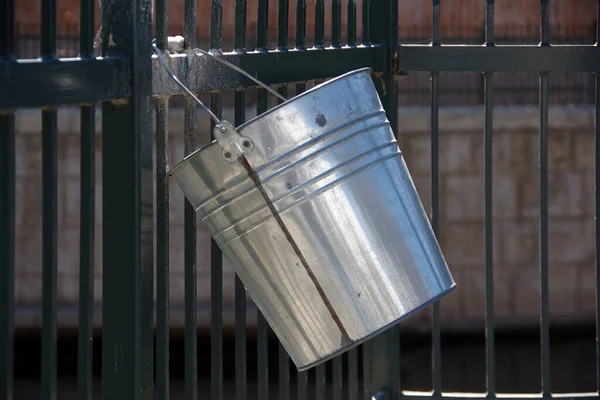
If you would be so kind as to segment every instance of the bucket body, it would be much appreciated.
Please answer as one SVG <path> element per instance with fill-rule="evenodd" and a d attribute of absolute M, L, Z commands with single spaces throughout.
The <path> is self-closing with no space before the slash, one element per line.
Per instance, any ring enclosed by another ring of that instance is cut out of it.
<path fill-rule="evenodd" d="M 453 289 L 455 285 L 406 166 L 370 76 L 371 69 L 366 68 L 342 75 L 289 100 L 236 128 L 241 134 L 252 139 L 255 149 L 245 157 L 260 181 L 261 190 L 240 162 L 231 164 L 223 159 L 219 144 L 214 142 L 192 153 L 170 171 L 233 267 L 251 296 L 299 370 L 305 370 L 330 359 L 363 342 Z"/>

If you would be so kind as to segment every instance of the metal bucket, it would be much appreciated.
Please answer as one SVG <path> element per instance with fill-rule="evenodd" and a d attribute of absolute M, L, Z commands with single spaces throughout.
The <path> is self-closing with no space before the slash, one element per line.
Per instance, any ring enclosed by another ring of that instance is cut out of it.
<path fill-rule="evenodd" d="M 342 75 L 293 98 L 236 128 L 226 123 L 218 124 L 214 133 L 217 140 L 191 154 L 170 171 L 233 267 L 251 296 L 299 370 L 305 370 L 330 359 L 369 339 L 453 289 L 455 285 L 399 149 L 370 76 L 371 69 L 365 68 Z"/>

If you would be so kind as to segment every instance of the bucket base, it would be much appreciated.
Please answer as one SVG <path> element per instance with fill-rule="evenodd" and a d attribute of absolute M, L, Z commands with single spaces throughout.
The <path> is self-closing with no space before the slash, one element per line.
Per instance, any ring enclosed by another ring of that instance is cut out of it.
<path fill-rule="evenodd" d="M 453 283 L 451 287 L 440 293 L 423 304 L 377 330 L 366 336 L 349 344 L 326 356 L 314 362 L 297 368 L 298 371 L 305 371 L 324 363 L 356 347 L 386 331 L 422 309 L 440 299 L 455 289 L 457 283 Z"/>

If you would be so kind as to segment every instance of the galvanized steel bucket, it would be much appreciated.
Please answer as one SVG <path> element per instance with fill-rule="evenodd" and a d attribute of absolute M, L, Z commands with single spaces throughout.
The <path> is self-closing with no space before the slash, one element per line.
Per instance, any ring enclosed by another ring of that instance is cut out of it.
<path fill-rule="evenodd" d="M 234 128 L 226 122 L 217 124 L 214 134 L 217 140 L 189 155 L 170 171 L 233 267 L 251 296 L 299 370 L 305 370 L 324 362 L 362 343 L 452 290 L 455 285 L 398 146 L 371 78 L 371 69 L 365 68 L 345 74 L 315 87 Z"/>

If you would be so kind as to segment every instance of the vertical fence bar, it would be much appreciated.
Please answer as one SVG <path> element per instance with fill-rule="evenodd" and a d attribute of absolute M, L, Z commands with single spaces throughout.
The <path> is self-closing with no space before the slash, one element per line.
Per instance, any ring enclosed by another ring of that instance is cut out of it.
<path fill-rule="evenodd" d="M 223 400 L 223 319 L 222 315 L 223 307 L 223 275 L 222 271 L 223 257 L 222 252 L 215 240 L 211 236 L 211 396 L 212 400 Z M 212 0 L 211 7 L 210 48 L 218 51 L 222 49 L 222 31 L 223 9 L 222 0 Z M 219 120 L 222 118 L 222 111 L 221 92 L 216 93 L 211 93 L 210 102 L 211 110 Z M 214 140 L 213 131 L 216 125 L 215 121 L 211 119 L 210 123 L 211 131 L 211 141 Z"/>
<path fill-rule="evenodd" d="M 541 258 L 540 263 L 541 291 L 541 340 L 542 362 L 542 389 L 544 397 L 550 397 L 550 373 L 549 318 L 549 288 L 548 255 L 548 202 L 547 198 L 548 192 L 548 163 L 547 159 L 548 153 L 548 144 L 547 140 L 548 128 L 548 74 L 543 72 L 541 77 L 540 88 L 540 118 L 541 122 L 540 131 L 540 254 Z"/>
<path fill-rule="evenodd" d="M 243 284 L 237 274 L 235 275 L 235 368 L 236 400 L 247 400 L 247 364 L 246 351 L 247 347 L 246 342 L 246 292 Z M 246 41 L 246 0 L 236 0 L 235 19 L 234 48 L 236 52 L 245 53 Z M 239 126 L 245 122 L 246 118 L 245 112 L 246 102 L 245 90 L 236 90 L 234 97 L 235 106 L 234 115 L 234 125 Z"/>
<path fill-rule="evenodd" d="M 56 58 L 56 0 L 41 0 L 41 30 L 40 34 L 41 44 L 40 42 L 41 50 L 41 54 L 42 58 L 49 58 L 51 59 Z"/>
<path fill-rule="evenodd" d="M 95 23 L 95 5 L 93 0 L 80 0 L 80 56 L 89 57 L 93 57 L 93 43 Z"/>
<path fill-rule="evenodd" d="M 247 7 L 246 0 L 236 0 L 235 7 L 235 22 L 234 43 L 234 47 L 237 52 L 245 52 L 246 44 L 246 13 Z M 239 114 L 238 118 L 245 119 L 245 107 L 242 107 L 243 113 Z M 242 95 L 245 96 L 245 92 L 241 90 Z"/>
<path fill-rule="evenodd" d="M 269 327 L 267 322 L 261 312 L 257 311 L 258 315 L 257 316 L 257 351 L 258 355 L 257 366 L 258 383 L 257 388 L 259 400 L 268 400 L 269 396 L 269 386 L 268 341 Z"/>
<path fill-rule="evenodd" d="M 356 46 L 356 31 L 357 17 L 356 0 L 348 0 L 347 17 L 348 15 L 347 22 L 348 44 L 351 48 Z"/>
<path fill-rule="evenodd" d="M 55 109 L 44 109 L 42 113 L 42 198 L 43 206 L 42 229 L 42 353 L 42 398 L 51 399 L 56 398 L 56 381 L 57 351 L 56 347 L 57 299 L 57 258 L 58 244 L 57 240 L 58 226 L 58 154 L 57 113 Z M 42 58 L 49 59 L 56 58 L 56 0 L 42 0 L 41 52 Z"/>
<path fill-rule="evenodd" d="M 439 165 L 438 161 L 439 153 L 439 73 L 434 71 L 431 75 L 431 165 L 432 186 L 431 197 L 431 222 L 434 233 L 439 240 Z M 440 313 L 439 300 L 432 305 L 432 344 L 433 394 L 437 397 L 441 397 L 441 386 L 442 382 L 441 377 L 442 368 L 441 363 L 441 352 Z M 440 0 L 433 0 L 433 21 L 432 46 L 440 46 Z"/>
<path fill-rule="evenodd" d="M 156 395 L 158 399 L 165 400 L 170 399 L 169 336 L 169 277 L 170 273 L 169 258 L 169 200 L 170 194 L 167 170 L 169 162 L 168 120 L 168 98 L 156 98 L 156 222 L 157 264 L 156 269 L 157 273 L 156 286 Z M 168 0 L 156 0 L 156 19 L 157 47 L 164 52 L 167 48 L 168 8 Z"/>
<path fill-rule="evenodd" d="M 95 109 L 93 105 L 87 106 L 81 106 L 81 150 L 80 170 L 81 178 L 80 243 L 79 309 L 78 350 L 78 399 L 91 399 L 92 393 L 92 358 L 94 298 L 94 258 L 95 222 Z"/>
<path fill-rule="evenodd" d="M 168 14 L 168 0 L 156 0 L 156 39 L 157 47 L 164 52 L 167 48 Z"/>
<path fill-rule="evenodd" d="M 14 113 L 0 113 L 0 194 L 0 233 L 1 231 L 0 241 L 0 368 L 3 372 L 0 376 L 0 397 L 12 400 L 13 374 L 14 316 L 15 264 L 15 170 L 15 154 L 16 150 L 15 139 L 15 126 Z M 10 44 L 2 49 L 4 54 L 8 55 L 11 48 Z M 10 38 L 2 37 L 3 45 L 6 45 Z"/>
<path fill-rule="evenodd" d="M 223 257 L 222 252 L 215 240 L 211 236 L 211 400 L 222 400 L 223 398 L 223 322 L 222 314 L 223 308 L 223 281 L 222 264 Z M 211 7 L 210 46 L 211 50 L 221 50 L 222 46 L 222 27 L 223 9 L 222 0 L 212 0 Z M 212 111 L 218 119 L 222 119 L 222 111 L 221 92 L 216 93 L 211 93 L 210 100 L 210 106 Z M 216 124 L 212 118 L 210 122 L 211 134 L 211 141 L 214 140 L 213 130 Z"/>
<path fill-rule="evenodd" d="M 548 94 L 549 89 L 548 82 L 548 72 L 542 72 L 540 78 L 540 269 L 541 291 L 541 303 L 540 307 L 541 325 L 540 329 L 541 341 L 542 396 L 548 399 L 551 395 L 550 378 L 550 354 L 549 331 L 549 282 L 548 259 L 548 106 Z M 549 17 L 548 0 L 541 0 L 541 46 L 549 46 Z"/>
<path fill-rule="evenodd" d="M 286 51 L 288 47 L 288 30 L 289 26 L 288 22 L 289 16 L 289 0 L 279 0 L 278 19 L 278 38 L 277 49 L 280 51 Z"/>
<path fill-rule="evenodd" d="M 486 381 L 487 395 L 491 398 L 495 398 L 495 351 L 494 318 L 493 253 L 493 177 L 492 169 L 493 163 L 493 104 L 492 100 L 493 72 L 484 72 L 484 117 L 485 121 L 484 134 L 484 168 L 485 234 L 485 271 L 486 305 L 485 337 L 486 343 Z M 487 0 L 486 13 L 486 46 L 494 47 L 494 0 Z"/>
<path fill-rule="evenodd" d="M 14 58 L 15 44 L 15 32 L 14 9 L 14 0 L 0 0 L 0 11 L 2 26 L 0 33 L 0 57 L 7 58 L 7 59 Z"/>
<path fill-rule="evenodd" d="M 196 215 L 190 203 L 185 198 L 184 219 L 184 266 L 185 286 L 184 290 L 185 316 L 185 378 L 185 387 L 186 399 L 191 400 L 197 398 L 197 306 L 196 262 L 197 260 L 196 253 Z M 184 103 L 184 153 L 186 156 L 192 153 L 196 148 L 196 123 L 194 111 L 195 107 L 192 99 L 186 96 Z"/>
<path fill-rule="evenodd" d="M 156 174 L 157 246 L 157 265 L 156 336 L 156 374 L 157 398 L 169 400 L 169 382 L 170 378 L 169 361 L 169 238 L 169 187 L 167 171 L 169 160 L 168 123 L 168 98 L 158 98 L 156 102 Z M 156 17 L 157 47 L 164 52 L 167 47 L 168 9 L 168 0 L 156 0 Z"/>
<path fill-rule="evenodd" d="M 363 45 L 367 46 L 370 45 L 370 24 L 371 18 L 370 14 L 371 6 L 371 0 L 362 0 L 363 5 L 362 14 L 362 39 Z"/>
<path fill-rule="evenodd" d="M 372 345 L 373 340 L 369 340 L 361 345 L 362 349 L 363 377 L 363 394 L 364 398 L 368 398 L 372 396 L 374 392 L 374 388 L 372 368 Z"/>
<path fill-rule="evenodd" d="M 316 0 L 315 9 L 315 30 L 314 34 L 315 38 L 315 46 L 313 47 L 320 49 L 324 48 L 324 25 L 325 13 L 324 0 Z"/>
<path fill-rule="evenodd" d="M 214 50 L 222 50 L 222 31 L 223 7 L 222 0 L 211 0 L 211 9 L 210 42 L 210 48 Z"/>
<path fill-rule="evenodd" d="M 79 278 L 79 312 L 77 394 L 79 400 L 92 400 L 93 323 L 94 303 L 94 265 L 95 255 L 94 251 L 95 233 L 95 104 L 81 106 L 80 177 L 81 175 L 80 192 L 81 205 L 80 210 L 80 255 Z M 94 18 L 94 5 L 92 0 L 82 0 L 80 14 L 80 58 L 87 58 L 93 57 Z"/>
<path fill-rule="evenodd" d="M 495 0 L 487 0 L 486 9 L 486 25 L 485 29 L 486 41 L 486 46 L 490 47 L 494 46 L 494 42 L 495 14 Z"/>
<path fill-rule="evenodd" d="M 306 0 L 297 0 L 296 5 L 296 49 L 301 50 L 306 50 Z"/>
<path fill-rule="evenodd" d="M 15 121 L 13 112 L 0 112 L 0 165 L 0 227 L 0 289 L 0 369 L 4 371 L 0 376 L 0 397 L 8 400 L 12 399 L 14 357 L 13 353 L 14 337 L 14 303 L 15 281 L 15 214 L 16 164 Z M 0 56 L 9 59 L 14 57 L 14 0 L 1 0 L 0 5 Z"/>
<path fill-rule="evenodd" d="M 269 7 L 268 4 L 268 0 L 258 0 L 257 32 L 257 43 L 256 50 L 260 52 L 264 52 L 268 51 L 268 11 Z"/>
<path fill-rule="evenodd" d="M 223 257 L 221 249 L 213 238 L 211 238 L 211 395 L 212 400 L 222 400 L 223 398 L 223 321 L 222 315 L 223 305 L 223 284 L 222 263 Z M 211 93 L 211 110 L 219 120 L 222 118 L 222 112 L 221 93 Z M 212 133 L 216 125 L 215 121 L 211 119 L 211 141 L 215 139 Z M 212 44 L 217 44 L 216 41 Z"/>
<path fill-rule="evenodd" d="M 156 376 L 157 398 L 166 400 L 170 398 L 169 391 L 170 372 L 169 363 L 169 277 L 170 273 L 169 258 L 169 242 L 170 238 L 169 231 L 169 183 L 167 171 L 169 163 L 168 114 L 168 98 L 158 98 L 156 102 L 156 206 L 157 213 L 156 220 L 157 265 L 156 296 Z M 163 47 L 166 42 L 162 41 Z"/>
<path fill-rule="evenodd" d="M 297 399 L 300 400 L 307 400 L 308 398 L 308 375 L 307 371 L 300 371 L 302 372 L 298 372 L 297 379 Z"/>
<path fill-rule="evenodd" d="M 236 365 L 235 369 L 236 391 L 236 400 L 247 400 L 247 379 L 246 340 L 246 292 L 244 286 L 239 277 L 235 275 L 235 353 Z M 238 126 L 245 122 L 245 92 L 240 90 L 235 93 L 235 125 Z"/>
<path fill-rule="evenodd" d="M 269 326 L 266 320 L 260 311 L 257 309 L 257 357 L 258 397 L 259 400 L 268 400 L 269 396 L 269 374 L 268 351 L 268 346 Z M 267 111 L 267 90 L 258 87 L 256 91 L 257 103 L 257 116 Z M 259 26 L 259 32 L 261 29 Z"/>
<path fill-rule="evenodd" d="M 438 164 L 439 142 L 439 73 L 435 72 L 431 74 L 431 126 L 432 188 L 431 221 L 434 233 L 439 239 L 439 168 Z M 433 382 L 434 394 L 441 397 L 441 338 L 439 322 L 440 315 L 439 300 L 432 305 L 433 324 L 432 343 Z"/>
<path fill-rule="evenodd" d="M 332 360 L 332 400 L 342 400 L 343 398 L 343 356 L 338 356 Z"/>
<path fill-rule="evenodd" d="M 290 396 L 290 359 L 288 354 L 283 345 L 279 343 L 279 388 L 279 395 L 278 400 L 289 400 Z M 283 85 L 278 88 L 278 91 L 283 97 L 287 98 L 288 94 L 287 85 Z M 284 102 L 280 99 L 278 99 L 278 105 Z"/>
<path fill-rule="evenodd" d="M 316 400 L 327 400 L 326 393 L 326 364 L 321 364 L 315 367 L 315 382 Z"/>
<path fill-rule="evenodd" d="M 196 31 L 197 27 L 196 22 L 196 0 L 184 0 L 184 37 L 187 48 L 192 49 L 196 47 Z"/>
<path fill-rule="evenodd" d="M 341 0 L 332 0 L 332 47 L 337 48 L 341 48 Z"/>
<path fill-rule="evenodd" d="M 236 400 L 247 400 L 247 379 L 246 340 L 246 294 L 244 286 L 237 274 L 235 277 L 235 357 L 236 361 L 235 371 L 236 393 Z M 238 96 L 240 93 L 245 94 L 241 90 L 236 93 L 235 104 L 235 122 L 237 127 L 245 121 L 245 97 Z M 241 109 L 244 111 L 239 111 Z"/>
<path fill-rule="evenodd" d="M 134 0 L 133 14 L 134 52 L 132 58 L 135 62 L 133 72 L 134 80 L 133 93 L 139 96 L 136 106 L 140 109 L 136 114 L 140 120 L 144 119 L 144 129 L 140 138 L 140 152 L 139 156 L 140 164 L 140 224 L 141 248 L 140 263 L 141 267 L 140 288 L 140 339 L 141 343 L 140 356 L 140 383 L 141 387 L 138 391 L 140 398 L 149 399 L 155 395 L 154 376 L 154 334 L 153 330 L 154 320 L 154 194 L 154 162 L 153 145 L 154 139 L 151 121 L 152 115 L 152 84 L 147 82 L 152 73 L 152 66 L 151 57 L 153 53 L 150 43 L 152 39 L 152 18 L 153 4 L 151 0 Z"/>
<path fill-rule="evenodd" d="M 185 350 L 185 400 L 196 400 L 198 396 L 197 377 L 197 282 L 196 227 L 197 221 L 195 211 L 187 199 L 184 199 L 184 272 L 185 282 L 184 286 L 185 328 L 184 346 Z M 197 150 L 195 104 L 193 99 L 186 95 L 184 99 L 184 152 L 186 156 Z M 196 0 L 184 0 L 184 37 L 187 49 L 192 49 L 196 47 Z"/>
<path fill-rule="evenodd" d="M 95 106 L 81 106 L 81 113 L 81 189 L 80 232 L 80 262 L 79 295 L 78 364 L 78 396 L 80 400 L 92 398 L 92 354 L 94 299 L 94 251 L 95 229 Z"/>
<path fill-rule="evenodd" d="M 358 370 L 358 349 L 356 347 L 348 351 L 348 400 L 358 400 L 359 393 Z"/>
<path fill-rule="evenodd" d="M 103 103 L 102 121 L 103 183 L 103 283 L 102 398 L 108 400 L 150 398 L 154 397 L 153 308 L 153 239 L 154 221 L 153 208 L 154 186 L 153 171 L 152 86 L 148 78 L 151 74 L 152 2 L 148 0 L 102 0 L 103 35 L 105 39 L 112 33 L 118 32 L 121 38 L 114 51 L 132 59 L 130 74 L 132 96 L 126 101 L 118 104 L 108 101 Z"/>

